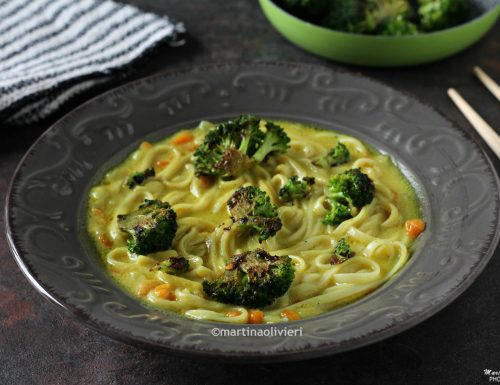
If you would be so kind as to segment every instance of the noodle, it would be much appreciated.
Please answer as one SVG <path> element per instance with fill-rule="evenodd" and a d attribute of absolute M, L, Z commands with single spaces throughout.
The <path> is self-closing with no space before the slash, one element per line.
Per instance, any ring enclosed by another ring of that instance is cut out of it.
<path fill-rule="evenodd" d="M 93 238 L 109 272 L 125 289 L 134 294 L 138 293 L 144 282 L 168 283 L 174 287 L 176 300 L 161 299 L 152 289 L 140 298 L 156 308 L 174 311 L 195 319 L 239 323 L 247 323 L 249 309 L 208 299 L 204 295 L 201 283 L 206 279 L 212 279 L 222 273 L 227 259 L 236 253 L 260 247 L 275 255 L 290 255 L 295 269 L 295 278 L 288 292 L 264 310 L 264 322 L 282 322 L 281 312 L 286 308 L 296 311 L 302 317 L 314 316 L 346 304 L 374 290 L 398 272 L 408 259 L 410 241 L 404 230 L 404 221 L 420 215 L 415 195 L 409 184 L 389 158 L 376 152 L 357 139 L 329 131 L 319 130 L 294 123 L 277 122 L 285 129 L 291 140 L 288 152 L 255 166 L 234 180 L 218 180 L 208 185 L 195 176 L 192 156 L 195 146 L 200 144 L 211 124 L 203 121 L 198 128 L 189 132 L 195 137 L 192 143 L 174 144 L 170 137 L 152 146 L 141 146 L 125 161 L 107 174 L 100 183 L 91 190 L 89 201 L 88 230 Z M 135 211 L 145 198 L 169 202 L 177 214 L 178 229 L 170 250 L 139 257 L 129 254 L 126 247 L 127 236 L 118 228 L 117 215 Z M 275 235 L 259 245 L 257 237 L 244 236 L 236 226 L 231 226 L 226 204 L 233 191 L 248 183 L 263 189 L 279 207 L 278 212 L 284 227 Z M 322 220 L 327 211 L 326 192 L 329 176 L 357 166 L 374 181 L 376 192 L 373 201 L 356 212 L 352 218 L 335 227 L 323 225 Z M 292 175 L 316 177 L 311 195 L 291 205 L 283 205 L 279 203 L 278 191 Z M 313 165 L 310 161 L 326 154 L 339 141 L 347 146 L 353 159 L 350 163 L 328 169 Z M 185 256 L 190 261 L 191 271 L 179 277 L 150 269 L 155 263 L 166 256 Z M 356 255 L 342 264 L 332 265 L 330 259 L 334 246 L 342 238 L 346 238 Z M 149 168 L 156 167 L 156 176 L 133 189 L 126 188 L 124 182 L 131 173 Z M 113 245 L 104 245 L 100 240 L 104 235 Z M 226 317 L 227 311 L 236 311 L 236 316 Z"/>

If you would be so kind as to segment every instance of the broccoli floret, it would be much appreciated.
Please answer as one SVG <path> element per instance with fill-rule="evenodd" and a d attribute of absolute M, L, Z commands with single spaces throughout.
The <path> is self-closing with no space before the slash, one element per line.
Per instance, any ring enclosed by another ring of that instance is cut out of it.
<path fill-rule="evenodd" d="M 132 238 L 127 241 L 128 249 L 131 253 L 139 254 L 143 255 L 159 251 L 166 250 L 170 247 L 177 230 L 176 213 L 171 207 L 169 203 L 156 200 L 152 200 L 146 199 L 144 204 L 140 205 L 138 210 L 124 215 L 118 215 L 118 223 L 120 230 L 131 235 Z"/>
<path fill-rule="evenodd" d="M 324 224 L 333 226 L 338 225 L 344 221 L 348 219 L 352 218 L 351 209 L 347 205 L 334 201 L 330 202 L 331 206 L 330 211 L 326 215 L 323 220 Z"/>
<path fill-rule="evenodd" d="M 365 18 L 362 29 L 367 33 L 383 34 L 387 35 L 392 34 L 408 34 L 417 32 L 416 26 L 411 22 L 411 18 L 413 15 L 413 10 L 408 0 L 368 0 L 365 10 Z"/>
<path fill-rule="evenodd" d="M 338 242 L 334 250 L 333 255 L 330 259 L 330 263 L 333 264 L 340 264 L 344 262 L 348 259 L 354 256 L 355 254 L 351 249 L 351 248 L 348 242 L 343 238 L 338 241 Z"/>
<path fill-rule="evenodd" d="M 373 200 L 375 189 L 373 182 L 368 176 L 360 171 L 361 170 L 357 168 L 348 170 L 344 173 L 335 175 L 330 179 L 328 189 L 328 199 L 331 206 L 331 210 L 325 217 L 323 221 L 325 224 L 336 225 L 352 217 L 352 208 L 360 208 L 368 204 Z"/>
<path fill-rule="evenodd" d="M 204 290 L 208 297 L 224 303 L 228 303 L 245 306 L 252 308 L 261 308 L 271 304 L 279 297 L 285 294 L 289 288 L 294 278 L 294 268 L 290 257 L 286 256 L 275 256 L 271 255 L 261 248 L 235 255 L 228 261 L 225 272 L 219 277 L 211 281 L 204 281 L 202 285 Z"/>
<path fill-rule="evenodd" d="M 375 189 L 373 182 L 367 175 L 361 172 L 359 168 L 350 169 L 341 174 L 335 175 L 329 180 L 329 199 L 332 201 L 343 201 L 354 207 L 359 208 L 368 204 L 373 200 Z"/>
<path fill-rule="evenodd" d="M 419 7 L 418 12 L 420 19 L 420 25 L 422 30 L 428 32 L 449 28 L 460 24 L 464 22 L 468 19 L 470 12 L 470 0 L 419 0 L 420 7 Z"/>
<path fill-rule="evenodd" d="M 154 270 L 158 270 L 164 272 L 168 274 L 176 275 L 181 274 L 188 272 L 190 267 L 189 262 L 186 258 L 182 257 L 176 257 L 172 256 L 167 258 L 167 259 L 160 262 L 151 269 Z"/>
<path fill-rule="evenodd" d="M 279 2 L 284 9 L 293 14 L 303 19 L 310 21 L 314 21 L 321 17 L 328 8 L 330 4 L 330 0 L 280 0 Z"/>
<path fill-rule="evenodd" d="M 204 175 L 208 176 L 231 177 L 235 176 L 240 172 L 247 167 L 251 156 L 262 139 L 262 132 L 259 128 L 259 119 L 252 116 L 240 116 L 240 117 L 218 125 L 205 136 L 204 143 L 199 146 L 194 154 L 195 171 L 197 176 Z"/>
<path fill-rule="evenodd" d="M 403 15 L 399 15 L 395 18 L 387 21 L 383 26 L 381 33 L 382 35 L 395 36 L 412 35 L 418 33 L 418 29 L 417 25 L 412 22 L 407 20 Z"/>
<path fill-rule="evenodd" d="M 282 152 L 286 151 L 289 139 L 282 128 L 270 122 L 266 123 L 267 132 L 263 132 L 259 127 L 260 120 L 252 116 L 242 116 L 236 119 L 220 124 L 206 135 L 203 144 L 199 146 L 194 155 L 195 172 L 197 176 L 203 175 L 230 178 L 234 177 L 249 167 L 254 161 L 260 162 L 271 152 Z"/>
<path fill-rule="evenodd" d="M 328 154 L 312 163 L 318 166 L 326 168 L 341 165 L 349 162 L 351 157 L 349 151 L 346 146 L 342 143 L 338 142 L 328 153 Z"/>
<path fill-rule="evenodd" d="M 365 17 L 364 10 L 364 1 L 354 0 L 331 0 L 328 12 L 326 12 L 326 16 L 321 20 L 321 25 L 335 30 L 349 32 L 362 32 L 359 28 Z"/>
<path fill-rule="evenodd" d="M 282 224 L 278 214 L 276 205 L 272 204 L 269 197 L 265 192 L 258 188 L 253 186 L 247 186 L 236 190 L 228 201 L 227 204 L 233 223 L 243 227 L 249 228 L 252 235 L 258 235 L 259 243 L 276 234 L 281 229 Z"/>
<path fill-rule="evenodd" d="M 142 185 L 147 179 L 155 176 L 155 172 L 154 168 L 148 168 L 141 172 L 136 172 L 132 174 L 127 178 L 126 185 L 129 189 L 133 189 L 134 188 L 138 185 Z"/>
<path fill-rule="evenodd" d="M 318 16 L 310 16 L 306 9 L 312 9 L 309 3 L 309 7 L 291 6 L 287 8 L 302 18 L 314 22 L 319 19 L 319 24 L 335 30 L 348 32 L 359 33 L 394 35 L 412 34 L 417 32 L 417 27 L 412 21 L 414 13 L 409 0 L 330 0 L 328 4 L 324 5 L 317 14 Z M 289 0 L 294 3 L 300 3 L 300 0 Z"/>
<path fill-rule="evenodd" d="M 315 184 L 315 178 L 311 177 L 304 177 L 300 179 L 295 175 L 290 178 L 286 183 L 279 191 L 279 196 L 282 201 L 286 202 L 290 202 L 295 199 L 299 199 L 305 197 L 309 194 L 311 190 L 311 186 Z"/>
<path fill-rule="evenodd" d="M 284 130 L 279 126 L 271 122 L 267 122 L 265 126 L 267 130 L 261 143 L 256 152 L 254 153 L 252 158 L 258 162 L 262 162 L 266 158 L 268 154 L 273 153 L 284 153 L 288 150 L 290 140 Z"/>
<path fill-rule="evenodd" d="M 471 0 L 278 0 L 284 9 L 303 19 L 335 30 L 355 33 L 376 34 L 396 36 L 417 34 L 419 31 L 428 32 L 440 30 L 458 25 L 466 21 L 470 14 Z"/>

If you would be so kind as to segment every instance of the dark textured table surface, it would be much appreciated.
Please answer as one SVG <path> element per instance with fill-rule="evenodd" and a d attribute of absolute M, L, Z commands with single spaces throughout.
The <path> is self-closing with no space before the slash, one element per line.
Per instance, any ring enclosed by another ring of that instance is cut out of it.
<path fill-rule="evenodd" d="M 81 325 L 40 296 L 22 275 L 11 256 L 2 230 L 0 240 L 0 384 L 62 384 L 175 384 L 269 384 L 273 383 L 306 384 L 484 384 L 489 382 L 484 369 L 500 370 L 500 252 L 498 248 L 487 268 L 464 294 L 435 316 L 413 328 L 392 338 L 352 352 L 303 362 L 253 366 L 229 365 L 222 361 L 209 363 L 147 352 L 109 339 Z M 472 75 L 472 67 L 478 64 L 500 82 L 500 24 L 475 46 L 457 56 L 437 63 L 416 68 L 383 70 L 344 66 L 316 58 L 289 44 L 268 24 L 254 0 L 163 0 L 138 0 L 129 2 L 158 13 L 165 13 L 185 21 L 190 33 L 188 45 L 174 50 L 162 49 L 140 65 L 129 79 L 183 66 L 212 62 L 251 60 L 275 60 L 317 63 L 358 72 L 414 94 L 434 107 L 479 141 L 478 136 L 446 96 L 446 88 L 455 86 L 493 126 L 500 126 L 500 105 Z M 56 120 L 57 116 L 42 124 L 5 131 L 0 142 L 0 200 L 3 204 L 8 184 L 17 163 L 33 141 Z M 80 100 L 59 113 L 59 117 L 77 104 Z M 500 161 L 494 160 L 495 167 L 499 170 Z M 3 214 L 0 223 L 3 229 Z M 493 152 L 487 152 L 494 159 Z"/>

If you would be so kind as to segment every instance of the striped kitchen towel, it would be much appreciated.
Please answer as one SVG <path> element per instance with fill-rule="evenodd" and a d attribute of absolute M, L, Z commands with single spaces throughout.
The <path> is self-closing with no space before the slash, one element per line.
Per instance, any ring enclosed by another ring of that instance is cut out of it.
<path fill-rule="evenodd" d="M 161 41 L 166 41 L 171 45 L 183 45 L 184 25 L 167 17 L 145 12 L 129 5 L 121 4 L 111 0 L 0 0 L 0 116 L 9 123 L 16 124 L 32 123 L 48 116 L 72 97 L 96 85 L 109 80 L 112 71 L 125 67 Z"/>

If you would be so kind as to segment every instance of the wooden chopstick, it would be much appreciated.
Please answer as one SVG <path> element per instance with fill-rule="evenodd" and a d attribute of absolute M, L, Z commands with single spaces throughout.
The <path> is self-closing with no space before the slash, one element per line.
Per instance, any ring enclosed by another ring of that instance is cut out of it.
<path fill-rule="evenodd" d="M 500 100 L 500 86 L 487 74 L 480 68 L 480 67 L 476 66 L 472 69 L 474 73 L 478 78 L 492 94 L 496 97 L 499 102 Z"/>
<path fill-rule="evenodd" d="M 451 88 L 447 91 L 449 96 L 464 115 L 497 156 L 500 159 L 500 137 L 492 128 L 465 100 L 455 89 Z"/>

